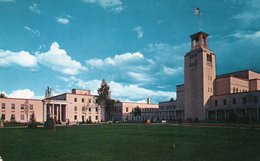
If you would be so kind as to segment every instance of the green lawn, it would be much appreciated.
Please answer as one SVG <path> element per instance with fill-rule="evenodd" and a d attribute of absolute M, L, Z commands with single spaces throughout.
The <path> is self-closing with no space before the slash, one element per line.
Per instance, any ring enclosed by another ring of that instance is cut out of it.
<path fill-rule="evenodd" d="M 93 161 L 118 161 L 171 161 L 169 160 L 178 161 L 260 161 L 260 129 L 245 129 L 206 127 L 186 127 L 166 125 L 126 125 L 118 126 L 112 125 L 110 126 L 89 126 L 67 127 L 58 127 L 55 133 L 51 130 L 47 130 L 42 128 L 34 129 L 0 129 L 0 156 L 6 161 Z"/>

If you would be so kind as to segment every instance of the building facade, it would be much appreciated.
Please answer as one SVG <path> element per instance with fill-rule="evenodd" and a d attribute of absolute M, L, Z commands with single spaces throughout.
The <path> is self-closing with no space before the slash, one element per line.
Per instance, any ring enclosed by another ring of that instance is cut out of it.
<path fill-rule="evenodd" d="M 0 98 L 1 109 L 0 113 L 1 119 L 7 121 L 28 122 L 33 113 L 34 114 L 37 122 L 45 122 L 48 116 L 54 118 L 57 122 L 64 123 L 76 124 L 76 123 L 89 121 L 90 122 L 100 122 L 104 120 L 105 111 L 101 109 L 96 102 L 97 98 L 97 95 L 92 95 L 90 90 L 86 90 L 72 89 L 72 92 L 50 97 L 42 100 L 27 99 L 5 98 Z"/>

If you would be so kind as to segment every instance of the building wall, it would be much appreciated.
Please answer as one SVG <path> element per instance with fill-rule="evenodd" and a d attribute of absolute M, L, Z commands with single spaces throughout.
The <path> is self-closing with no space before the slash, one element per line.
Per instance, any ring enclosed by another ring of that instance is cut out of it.
<path fill-rule="evenodd" d="M 11 115 L 14 115 L 15 119 L 15 121 L 20 122 L 26 122 L 30 120 L 31 114 L 35 113 L 34 114 L 37 122 L 43 122 L 43 105 L 41 100 L 31 99 L 25 99 L 7 98 L 0 98 L 0 104 L 1 108 L 0 112 L 0 116 L 1 118 L 4 114 L 5 116 L 5 121 L 10 121 L 11 119 Z M 28 114 L 25 110 L 28 109 Z M 28 108 L 26 108 L 26 104 L 28 105 Z M 12 107 L 14 104 L 14 109 L 12 109 Z M 28 115 L 28 119 L 27 121 L 27 117 Z M 2 107 L 5 106 L 5 108 Z"/>
<path fill-rule="evenodd" d="M 251 88 L 248 90 L 252 91 L 255 91 L 260 90 L 260 79 L 253 79 L 251 80 L 250 80 L 249 84 L 250 84 L 249 88 Z"/>
<path fill-rule="evenodd" d="M 103 118 L 104 117 L 100 117 L 101 111 L 101 110 L 97 104 L 96 105 L 96 101 L 97 97 L 93 95 L 78 94 L 66 93 L 65 96 L 59 96 L 62 97 L 66 97 L 67 107 L 67 113 L 68 111 L 67 117 L 70 121 L 77 122 L 82 122 L 82 120 L 84 116 L 84 121 L 91 118 L 91 121 L 94 122 L 100 122 Z M 86 110 L 83 109 L 86 108 Z"/>

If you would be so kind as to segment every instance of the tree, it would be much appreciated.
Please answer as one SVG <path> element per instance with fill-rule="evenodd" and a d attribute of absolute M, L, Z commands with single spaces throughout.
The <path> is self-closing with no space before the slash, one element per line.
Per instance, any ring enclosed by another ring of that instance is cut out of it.
<path fill-rule="evenodd" d="M 37 128 L 38 124 L 36 121 L 35 115 L 34 112 L 31 116 L 30 120 L 28 124 L 28 128 Z"/>
<path fill-rule="evenodd" d="M 98 96 L 97 100 L 97 104 L 103 109 L 104 109 L 107 115 L 109 120 L 111 119 L 111 111 L 115 103 L 115 100 L 111 99 L 110 100 L 111 94 L 110 88 L 109 86 L 103 78 L 100 88 L 97 91 L 99 96 Z"/>
<path fill-rule="evenodd" d="M 141 110 L 139 106 L 138 106 L 134 108 L 132 112 L 134 117 L 136 118 L 137 116 L 141 116 Z"/>
<path fill-rule="evenodd" d="M 4 95 L 6 94 L 0 93 L 0 98 L 8 98 Z"/>

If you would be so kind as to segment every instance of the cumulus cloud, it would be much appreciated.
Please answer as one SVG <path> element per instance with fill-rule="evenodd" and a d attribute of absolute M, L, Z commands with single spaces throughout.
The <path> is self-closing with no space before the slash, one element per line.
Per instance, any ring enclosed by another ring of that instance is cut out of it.
<path fill-rule="evenodd" d="M 229 35 L 230 36 L 241 39 L 255 39 L 260 37 L 260 31 L 256 31 L 258 32 L 250 33 L 237 33 Z"/>
<path fill-rule="evenodd" d="M 183 72 L 183 68 L 181 67 L 172 68 L 164 66 L 163 69 L 164 73 L 168 75 L 173 75 L 177 74 L 181 72 Z"/>
<path fill-rule="evenodd" d="M 107 65 L 108 66 L 116 66 L 121 65 L 126 63 L 138 61 L 144 59 L 144 55 L 139 52 L 135 52 L 137 53 L 126 53 L 118 55 L 115 55 L 113 58 L 109 57 L 103 60 L 101 59 L 93 58 L 95 59 L 90 59 L 86 61 L 87 65 L 89 65 L 93 67 L 101 68 Z"/>
<path fill-rule="evenodd" d="M 21 89 L 14 91 L 10 94 L 9 93 L 8 97 L 15 98 L 34 98 L 35 96 L 34 92 L 29 89 Z"/>
<path fill-rule="evenodd" d="M 63 48 L 62 50 L 57 42 L 53 42 L 49 50 L 49 51 L 37 54 L 37 58 L 40 63 L 45 66 L 52 69 L 52 70 L 60 72 L 64 74 L 71 75 L 75 75 L 80 73 L 82 71 L 87 69 L 85 67 L 81 65 L 81 63 L 75 60 L 72 60 L 72 59 Z"/>
<path fill-rule="evenodd" d="M 38 5 L 35 3 L 33 3 L 33 4 L 29 6 L 29 9 L 33 12 L 37 14 L 40 14 L 40 10 L 38 9 Z"/>
<path fill-rule="evenodd" d="M 133 31 L 137 33 L 137 37 L 140 38 L 142 38 L 144 33 L 142 27 L 140 26 L 138 26 L 134 28 Z"/>
<path fill-rule="evenodd" d="M 105 9 L 109 8 L 110 9 L 115 13 L 119 13 L 124 10 L 123 4 L 121 0 L 83 0 L 83 2 L 92 4 L 96 4 Z"/>
<path fill-rule="evenodd" d="M 108 82 L 109 86 L 110 86 L 111 94 L 113 98 L 125 101 L 142 101 L 149 97 L 150 97 L 156 102 L 169 99 L 172 97 L 176 98 L 176 93 L 174 92 L 157 90 L 153 90 L 144 88 L 139 86 L 140 85 L 128 84 L 123 84 L 113 81 Z M 86 89 L 90 89 L 93 93 L 93 94 L 97 94 L 97 90 L 100 86 L 101 82 L 100 80 L 94 80 L 84 81 L 78 78 L 74 79 L 73 77 L 71 80 L 66 80 L 69 81 L 75 81 L 74 84 L 80 88 Z"/>
<path fill-rule="evenodd" d="M 144 82 L 148 82 L 153 80 L 153 78 L 148 75 L 144 73 L 130 72 L 127 73 L 129 77 L 131 77 L 136 80 L 139 81 Z"/>
<path fill-rule="evenodd" d="M 26 26 L 24 26 L 24 29 L 30 32 L 32 36 L 40 36 L 40 31 L 31 29 L 30 27 Z"/>
<path fill-rule="evenodd" d="M 16 65 L 27 68 L 35 68 L 37 65 L 37 60 L 35 56 L 30 54 L 30 53 L 26 51 L 14 52 L 7 50 L 0 50 L 0 66 L 7 67 L 14 65 Z"/>

